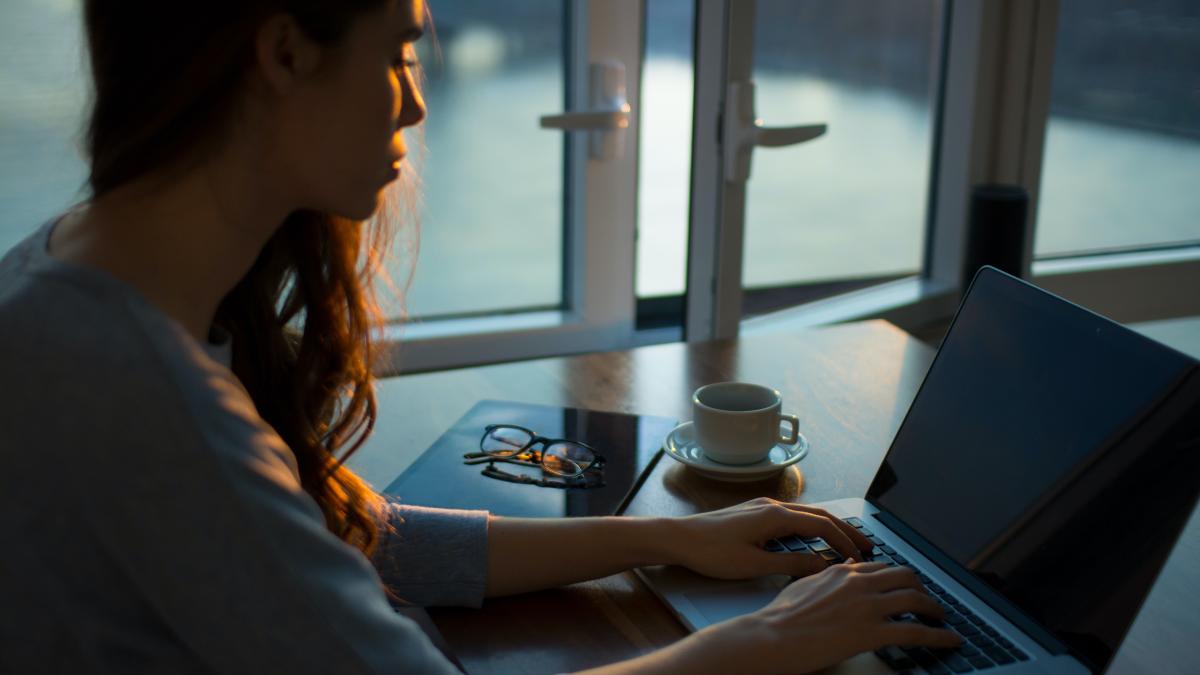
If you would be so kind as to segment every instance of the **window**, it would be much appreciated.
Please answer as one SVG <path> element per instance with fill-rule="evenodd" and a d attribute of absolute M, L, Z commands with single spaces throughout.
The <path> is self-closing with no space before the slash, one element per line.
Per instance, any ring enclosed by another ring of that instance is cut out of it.
<path fill-rule="evenodd" d="M 1128 0 L 1061 0 L 1039 209 L 1035 253 L 1040 257 L 1116 249 L 1140 248 L 1200 241 L 1200 120 L 1200 8 L 1192 1 L 1141 3 Z"/>
<path fill-rule="evenodd" d="M 915 274 L 921 269 L 930 171 L 937 57 L 942 27 L 940 5 L 936 0 L 880 2 L 876 0 L 759 0 L 757 9 L 753 57 L 757 115 L 769 126 L 823 122 L 829 126 L 824 136 L 799 146 L 756 150 L 747 187 L 743 285 L 749 289 L 854 279 L 876 279 Z"/>
<path fill-rule="evenodd" d="M 538 117 L 563 108 L 565 64 L 563 4 L 531 0 L 497 3 L 489 0 L 469 1 L 439 2 L 431 6 L 440 54 L 432 53 L 432 41 L 421 41 L 426 82 L 424 92 L 429 114 L 421 132 L 427 152 L 419 169 L 423 205 L 418 258 L 412 285 L 406 297 L 408 314 L 416 318 L 562 307 L 563 301 L 564 165 L 563 134 L 537 128 Z M 393 279 L 403 280 L 412 257 L 401 251 L 394 265 Z"/>
<path fill-rule="evenodd" d="M 0 121 L 0 255 L 45 222 L 82 197 L 88 170 L 78 150 L 86 92 L 86 67 L 81 49 L 79 12 L 73 3 L 8 0 L 0 5 Z"/>
<path fill-rule="evenodd" d="M 645 54 L 643 66 L 638 203 L 636 289 L 638 298 L 679 296 L 685 291 L 688 221 L 688 194 L 691 163 L 693 83 L 693 44 L 694 8 L 693 3 L 679 0 L 646 0 Z"/>

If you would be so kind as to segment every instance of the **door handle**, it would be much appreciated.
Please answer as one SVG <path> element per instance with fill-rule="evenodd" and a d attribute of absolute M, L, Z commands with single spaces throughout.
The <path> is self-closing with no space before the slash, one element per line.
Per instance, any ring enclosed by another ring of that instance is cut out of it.
<path fill-rule="evenodd" d="M 730 82 L 727 92 L 723 120 L 723 144 L 724 178 L 730 182 L 745 182 L 749 177 L 753 147 L 782 147 L 811 141 L 826 133 L 828 126 L 824 123 L 784 127 L 765 127 L 755 115 L 754 96 L 755 86 L 752 81 Z"/>
<path fill-rule="evenodd" d="M 625 67 L 620 62 L 607 61 L 589 64 L 589 110 L 540 116 L 539 127 L 572 131 L 586 131 L 589 136 L 589 155 L 591 159 L 604 160 L 620 158 L 623 154 L 626 129 L 629 125 L 631 109 L 626 97 Z"/>

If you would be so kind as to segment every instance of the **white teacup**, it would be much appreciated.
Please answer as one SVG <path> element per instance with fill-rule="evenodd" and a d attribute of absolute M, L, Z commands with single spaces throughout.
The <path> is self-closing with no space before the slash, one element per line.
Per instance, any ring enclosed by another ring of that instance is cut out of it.
<path fill-rule="evenodd" d="M 706 458 L 722 463 L 740 465 L 762 461 L 777 443 L 795 444 L 798 439 L 798 420 L 796 416 L 781 413 L 782 401 L 779 391 L 764 386 L 738 382 L 722 382 L 699 387 L 693 394 L 693 422 L 697 441 Z M 790 422 L 791 435 L 784 435 L 780 421 Z"/>

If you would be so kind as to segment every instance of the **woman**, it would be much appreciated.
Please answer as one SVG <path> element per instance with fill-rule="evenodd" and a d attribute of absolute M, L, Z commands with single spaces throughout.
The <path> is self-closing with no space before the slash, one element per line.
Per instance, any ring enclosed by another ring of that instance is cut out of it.
<path fill-rule="evenodd" d="M 526 520 L 404 506 L 384 500 L 338 461 L 357 448 L 374 423 L 371 332 L 379 319 L 369 280 L 383 245 L 361 222 L 378 210 L 383 188 L 404 170 L 404 130 L 426 115 L 414 78 L 413 43 L 422 36 L 422 0 L 220 0 L 191 4 L 181 17 L 171 2 L 87 0 L 84 11 L 96 90 L 88 138 L 91 196 L 84 204 L 39 229 L 0 262 L 0 354 L 7 394 L 0 408 L 4 443 L 1 669 L 17 672 L 453 672 L 412 621 L 393 613 L 387 600 L 477 606 L 483 599 L 608 575 L 638 565 L 673 562 L 719 578 L 784 573 L 805 577 L 756 614 L 712 627 L 657 653 L 608 667 L 613 671 L 762 672 L 812 670 L 884 644 L 954 645 L 951 632 L 886 619 L 901 612 L 940 613 L 909 571 L 853 562 L 830 569 L 808 556 L 766 553 L 761 542 L 788 533 L 823 536 L 849 559 L 871 546 L 856 530 L 818 510 L 763 500 L 685 519 Z"/>

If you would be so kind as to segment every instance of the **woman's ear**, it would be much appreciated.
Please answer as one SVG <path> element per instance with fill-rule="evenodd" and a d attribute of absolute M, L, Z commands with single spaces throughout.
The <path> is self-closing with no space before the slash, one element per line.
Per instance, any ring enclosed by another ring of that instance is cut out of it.
<path fill-rule="evenodd" d="M 308 37 L 291 14 L 277 13 L 263 22 L 256 33 L 254 48 L 257 71 L 269 88 L 278 94 L 288 93 L 300 81 L 308 77 L 318 66 L 321 54 L 320 46 Z"/>

